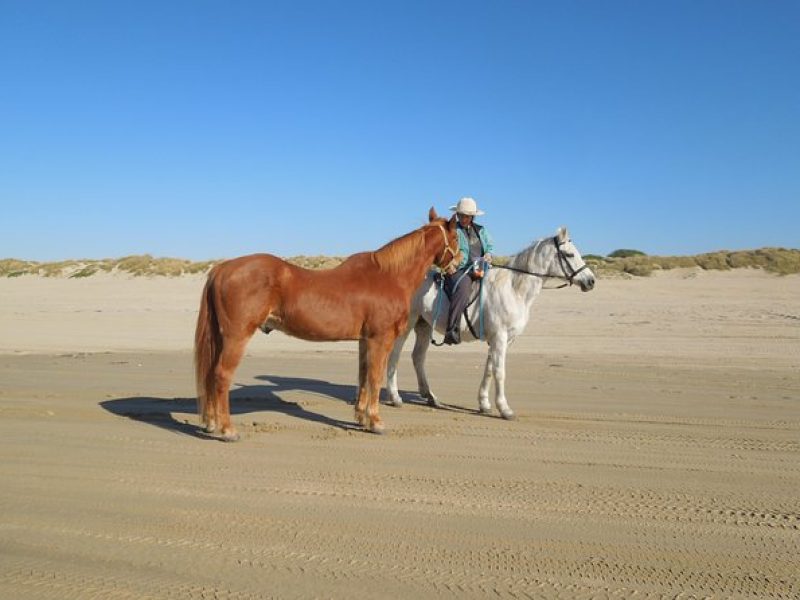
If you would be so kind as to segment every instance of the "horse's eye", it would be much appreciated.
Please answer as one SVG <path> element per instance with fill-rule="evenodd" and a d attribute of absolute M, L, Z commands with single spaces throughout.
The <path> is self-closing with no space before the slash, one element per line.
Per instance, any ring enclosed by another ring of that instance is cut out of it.
<path fill-rule="evenodd" d="M 563 255 L 568 258 L 572 258 L 576 255 L 572 252 L 563 252 Z"/>

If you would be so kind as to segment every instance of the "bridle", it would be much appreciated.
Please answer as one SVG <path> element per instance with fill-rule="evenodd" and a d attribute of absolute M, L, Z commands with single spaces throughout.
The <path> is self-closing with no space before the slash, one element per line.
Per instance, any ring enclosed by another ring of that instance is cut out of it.
<path fill-rule="evenodd" d="M 558 261 L 565 276 L 566 281 L 571 285 L 574 283 L 574 280 L 577 275 L 588 268 L 588 264 L 584 263 L 584 265 L 577 269 L 574 269 L 568 259 L 575 254 L 568 255 L 562 250 L 561 246 L 566 243 L 566 240 L 559 242 L 558 237 L 554 237 L 553 240 L 556 247 Z"/>
<path fill-rule="evenodd" d="M 565 253 L 562 247 L 568 240 L 559 241 L 558 235 L 552 238 L 556 251 L 556 257 L 564 275 L 553 275 L 546 273 L 540 273 L 503 265 L 492 265 L 493 268 L 500 268 L 524 274 L 545 278 L 557 278 L 565 280 L 566 283 L 553 289 L 558 289 L 573 285 L 575 279 L 580 273 L 588 268 L 588 264 L 585 264 L 578 269 L 574 269 L 569 260 L 573 255 Z"/>
<path fill-rule="evenodd" d="M 458 258 L 459 250 L 457 246 L 455 250 L 450 246 L 445 228 L 441 223 L 436 223 L 443 236 L 445 245 L 440 258 L 435 263 L 445 272 L 458 265 Z M 448 253 L 452 256 L 450 260 L 445 266 L 441 265 Z M 457 244 L 457 238 L 455 243 Z"/>

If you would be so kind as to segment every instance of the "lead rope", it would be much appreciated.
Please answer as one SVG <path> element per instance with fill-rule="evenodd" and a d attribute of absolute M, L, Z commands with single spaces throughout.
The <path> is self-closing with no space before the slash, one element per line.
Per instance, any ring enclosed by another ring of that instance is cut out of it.
<path fill-rule="evenodd" d="M 479 290 L 477 296 L 472 299 L 470 303 L 464 311 L 464 317 L 470 332 L 475 338 L 482 341 L 484 340 L 483 309 L 483 299 L 484 281 L 486 274 L 492 265 L 488 262 L 484 264 L 484 276 L 479 279 Z M 477 334 L 469 317 L 468 311 L 469 307 L 477 300 L 478 302 L 478 308 L 479 326 Z M 470 270 L 474 270 L 474 265 L 473 265 Z"/>
<path fill-rule="evenodd" d="M 445 342 L 436 342 L 434 339 L 434 334 L 436 322 L 437 322 L 441 306 L 442 297 L 444 293 L 444 274 L 441 274 L 439 281 L 437 296 L 434 311 L 432 318 L 430 341 L 434 346 L 442 346 Z"/>
<path fill-rule="evenodd" d="M 483 295 L 484 279 L 490 267 L 490 263 L 486 263 L 484 266 L 484 275 L 481 277 L 479 285 L 479 340 L 483 341 L 484 338 L 483 333 L 484 330 L 483 325 Z"/>

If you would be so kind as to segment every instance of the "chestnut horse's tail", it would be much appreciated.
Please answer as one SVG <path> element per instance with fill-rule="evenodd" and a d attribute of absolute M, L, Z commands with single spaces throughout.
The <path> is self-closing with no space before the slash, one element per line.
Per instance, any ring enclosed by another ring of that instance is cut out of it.
<path fill-rule="evenodd" d="M 208 425 L 209 421 L 207 413 L 209 400 L 213 398 L 216 390 L 215 371 L 222 349 L 222 342 L 214 297 L 214 277 L 217 269 L 212 267 L 203 290 L 195 333 L 194 352 L 194 357 L 197 393 L 197 404 L 198 412 L 204 425 Z"/>

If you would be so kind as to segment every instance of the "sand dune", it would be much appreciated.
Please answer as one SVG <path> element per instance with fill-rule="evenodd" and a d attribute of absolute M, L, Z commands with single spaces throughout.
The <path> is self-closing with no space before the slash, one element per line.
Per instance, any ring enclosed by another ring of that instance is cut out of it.
<path fill-rule="evenodd" d="M 649 278 L 601 280 L 594 292 L 548 291 L 537 301 L 529 329 L 509 351 L 508 397 L 518 421 L 477 416 L 477 387 L 486 350 L 482 344 L 430 350 L 431 384 L 448 409 L 432 410 L 417 400 L 409 356 L 401 362 L 400 384 L 407 402 L 403 408 L 381 407 L 390 433 L 377 437 L 354 429 L 351 404 L 357 367 L 353 343 L 313 344 L 274 334 L 254 337 L 236 379 L 232 409 L 244 441 L 227 445 L 206 438 L 197 430 L 191 367 L 191 341 L 203 277 L 147 278 L 100 275 L 78 280 L 23 276 L 0 281 L 0 598 L 488 598 L 799 598 L 800 589 L 800 276 L 779 277 L 751 269 L 720 272 L 680 269 Z"/>

